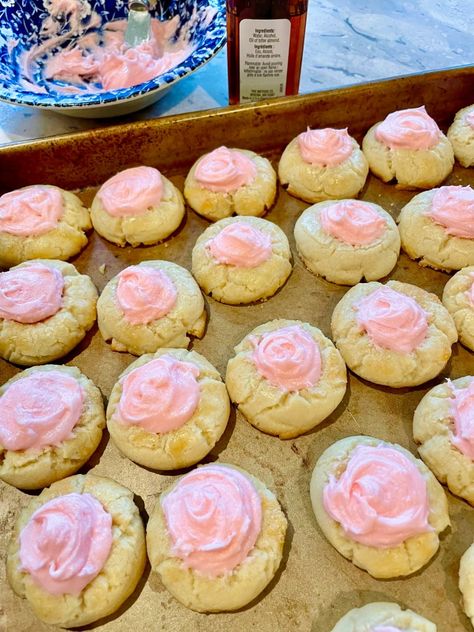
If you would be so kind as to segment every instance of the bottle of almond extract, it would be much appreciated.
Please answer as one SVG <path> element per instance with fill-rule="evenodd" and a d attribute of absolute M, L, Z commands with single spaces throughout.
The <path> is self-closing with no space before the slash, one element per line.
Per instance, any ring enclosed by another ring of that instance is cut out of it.
<path fill-rule="evenodd" d="M 250 102 L 280 96 L 297 94 L 299 85 L 306 21 L 308 0 L 227 0 L 227 29 L 229 100 L 230 104 Z"/>

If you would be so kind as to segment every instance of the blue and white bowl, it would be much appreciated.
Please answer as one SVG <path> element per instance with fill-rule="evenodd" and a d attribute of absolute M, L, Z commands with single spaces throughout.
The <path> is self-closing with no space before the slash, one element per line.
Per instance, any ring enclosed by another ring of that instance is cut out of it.
<path fill-rule="evenodd" d="M 158 100 L 171 85 L 195 71 L 212 58 L 224 46 L 226 34 L 225 0 L 158 0 L 151 15 L 165 21 L 179 15 L 178 33 L 198 10 L 198 18 L 193 20 L 193 25 L 190 31 L 190 41 L 196 46 L 188 58 L 177 66 L 149 81 L 132 87 L 95 93 L 62 94 L 48 88 L 42 93 L 35 92 L 20 82 L 21 73 L 18 61 L 21 52 L 41 42 L 40 28 L 48 14 L 46 9 L 51 0 L 0 0 L 0 100 L 15 104 L 31 106 L 53 110 L 68 115 L 89 118 L 115 116 L 130 113 L 143 108 Z M 93 10 L 106 22 L 125 18 L 127 14 L 127 0 L 79 0 L 90 4 Z M 216 11 L 209 23 L 205 9 L 209 6 Z"/>

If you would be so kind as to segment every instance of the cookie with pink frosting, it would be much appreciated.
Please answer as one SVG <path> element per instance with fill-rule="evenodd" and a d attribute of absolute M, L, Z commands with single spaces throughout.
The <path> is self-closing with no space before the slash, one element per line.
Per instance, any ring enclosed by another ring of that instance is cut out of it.
<path fill-rule="evenodd" d="M 190 273 L 184 268 L 172 262 L 161 260 L 150 260 L 125 268 L 106 285 L 100 296 L 97 304 L 99 329 L 104 340 L 111 343 L 112 350 L 141 355 L 147 353 L 153 353 L 162 347 L 187 348 L 190 342 L 190 336 L 203 337 L 206 323 L 206 314 L 203 296 L 197 284 Z"/>
<path fill-rule="evenodd" d="M 377 280 L 389 274 L 397 262 L 400 249 L 400 236 L 394 220 L 383 208 L 376 204 L 360 200 L 323 201 L 306 209 L 300 216 L 295 225 L 294 232 L 297 250 L 306 267 L 313 273 L 321 275 L 330 282 L 349 285 L 355 285 L 363 279 L 370 281 Z"/>
<path fill-rule="evenodd" d="M 450 524 L 447 499 L 443 488 L 423 462 L 399 445 L 388 443 L 374 437 L 353 436 L 337 441 L 325 450 L 318 460 L 312 475 L 310 487 L 311 500 L 316 519 L 324 535 L 339 553 L 376 578 L 385 579 L 410 575 L 426 565 L 439 549 L 439 536 Z"/>
<path fill-rule="evenodd" d="M 0 267 L 7 268 L 32 259 L 54 259 L 67 260 L 79 253 L 88 242 L 86 232 L 92 228 L 89 211 L 75 194 L 51 185 L 33 185 L 9 192 L 0 197 Z"/>
<path fill-rule="evenodd" d="M 195 212 L 211 221 L 215 221 L 235 215 L 252 216 L 263 216 L 273 205 L 276 195 L 276 174 L 269 160 L 249 150 L 230 148 L 221 146 L 199 158 L 191 168 L 185 180 L 184 195 L 188 204 Z"/>
<path fill-rule="evenodd" d="M 402 247 L 409 257 L 417 261 L 420 265 L 446 271 L 457 270 L 474 264 L 474 187 L 457 185 L 455 186 L 445 186 L 418 194 L 402 208 L 398 221 Z"/>
<path fill-rule="evenodd" d="M 236 610 L 245 606 L 259 595 L 273 578 L 281 562 L 287 526 L 287 521 L 276 497 L 262 482 L 244 470 L 230 464 L 216 463 L 199 467 L 182 477 L 163 493 L 156 504 L 147 526 L 147 549 L 152 569 L 172 595 L 186 607 L 199 612 L 215 612 Z"/>
<path fill-rule="evenodd" d="M 347 381 L 345 364 L 335 346 L 319 329 L 301 321 L 280 319 L 263 324 L 252 330 L 234 349 L 235 354 L 228 362 L 226 374 L 226 385 L 231 399 L 248 421 L 258 429 L 284 439 L 298 436 L 317 426 L 335 410 L 344 397 Z"/>
<path fill-rule="evenodd" d="M 332 632 L 437 632 L 437 626 L 430 621 L 409 609 L 402 609 L 397 603 L 385 602 L 374 602 L 361 607 L 352 609 L 343 616 L 332 630 Z"/>
<path fill-rule="evenodd" d="M 271 297 L 286 281 L 292 271 L 290 247 L 286 235 L 276 224 L 260 218 L 239 216 L 220 220 L 206 229 L 199 237 L 192 251 L 192 272 L 204 292 L 219 302 L 235 305 L 246 304 Z"/>
<path fill-rule="evenodd" d="M 120 246 L 128 244 L 134 246 L 155 244 L 169 237 L 180 225 L 184 216 L 184 201 L 181 193 L 173 184 L 155 168 L 147 166 L 140 166 L 127 169 L 118 173 L 105 182 L 98 190 L 91 207 L 91 217 L 94 228 L 105 239 Z"/>
<path fill-rule="evenodd" d="M 413 434 L 415 442 L 419 444 L 418 451 L 421 457 L 442 484 L 446 484 L 452 493 L 463 498 L 474 506 L 474 377 L 466 376 L 453 380 L 449 380 L 430 389 L 418 404 L 413 417 Z"/>
<path fill-rule="evenodd" d="M 454 153 L 450 142 L 427 112 L 424 106 L 392 112 L 382 121 L 371 127 L 363 139 L 362 147 L 371 171 L 385 182 L 396 181 L 398 187 L 404 189 L 427 189 L 437 186 L 451 173 L 454 163 Z"/>
<path fill-rule="evenodd" d="M 453 319 L 436 295 L 430 293 L 414 285 L 389 280 L 385 285 L 378 282 L 361 283 L 350 289 L 335 307 L 331 322 L 333 339 L 348 367 L 359 376 L 372 382 L 396 388 L 419 385 L 433 378 L 441 372 L 450 358 L 452 344 L 457 341 L 457 332 Z"/>
<path fill-rule="evenodd" d="M 8 550 L 7 575 L 11 587 L 18 596 L 27 600 L 37 617 L 45 623 L 65 628 L 87 625 L 115 612 L 134 591 L 145 567 L 146 551 L 144 527 L 130 490 L 109 478 L 88 474 L 70 477 L 53 484 L 31 500 L 20 513 L 13 532 Z"/>
<path fill-rule="evenodd" d="M 96 320 L 97 291 L 89 276 L 80 274 L 72 264 L 61 261 L 44 259 L 24 262 L 6 272 L 0 273 L 0 357 L 16 364 L 28 366 L 47 363 L 62 357 L 71 351 L 85 336 Z"/>
<path fill-rule="evenodd" d="M 230 413 L 229 398 L 224 384 L 217 370 L 201 355 L 193 351 L 167 348 L 142 356 L 130 365 L 120 376 L 112 391 L 107 408 L 107 426 L 112 439 L 122 453 L 137 463 L 154 469 L 171 470 L 187 467 L 201 461 L 213 448 L 225 430 Z"/>
<path fill-rule="evenodd" d="M 474 543 L 463 554 L 460 561 L 459 574 L 459 588 L 462 595 L 461 604 L 466 615 L 470 618 L 472 626 L 474 627 Z"/>
<path fill-rule="evenodd" d="M 291 141 L 285 149 L 280 159 L 278 170 L 280 183 L 290 194 L 307 202 L 314 203 L 330 199 L 340 199 L 357 197 L 364 185 L 368 174 L 369 168 L 367 160 L 355 139 L 349 135 L 347 129 L 336 129 L 328 128 L 312 130 L 308 128 Z"/>
<path fill-rule="evenodd" d="M 458 333 L 460 342 L 473 352 L 474 350 L 474 266 L 469 266 L 461 270 L 451 277 L 446 284 L 443 291 L 442 302 L 454 320 Z"/>
<path fill-rule="evenodd" d="M 21 489 L 39 489 L 74 473 L 87 462 L 99 445 L 105 425 L 105 416 L 102 396 L 98 388 L 75 366 L 45 365 L 28 369 L 18 374 L 0 387 L 0 479 Z"/>
<path fill-rule="evenodd" d="M 447 136 L 453 148 L 455 157 L 463 167 L 469 167 L 474 166 L 474 104 L 473 104 L 458 111 L 453 122 L 447 132 Z"/>

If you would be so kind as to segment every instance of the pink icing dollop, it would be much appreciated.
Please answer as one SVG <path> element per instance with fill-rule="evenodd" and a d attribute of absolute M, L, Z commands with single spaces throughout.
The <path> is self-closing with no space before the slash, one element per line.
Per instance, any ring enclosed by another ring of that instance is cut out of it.
<path fill-rule="evenodd" d="M 322 208 L 320 214 L 321 225 L 324 231 L 342 242 L 355 246 L 362 246 L 371 244 L 384 233 L 386 226 L 386 220 L 377 213 L 370 205 L 360 201 L 354 200 L 345 200 L 328 205 Z"/>
<path fill-rule="evenodd" d="M 21 236 L 36 236 L 44 234 L 55 229 L 64 212 L 64 207 L 62 195 L 58 189 L 39 186 L 31 186 L 4 194 L 0 198 L 0 232 Z"/>
<path fill-rule="evenodd" d="M 20 323 L 29 324 L 35 323 L 50 317 L 57 313 L 62 308 L 62 296 L 64 288 L 64 278 L 58 270 L 39 263 L 32 263 L 6 271 L 0 274 L 0 319 L 15 321 Z"/>
<path fill-rule="evenodd" d="M 377 127 L 375 131 L 375 139 L 392 149 L 411 149 L 415 150 L 420 149 L 424 150 L 433 148 L 439 141 L 441 132 L 435 121 L 426 112 L 425 105 L 418 108 L 411 108 L 397 111 L 390 114 Z"/>
<path fill-rule="evenodd" d="M 448 234 L 454 236 L 462 238 L 474 239 L 474 189 L 469 186 L 443 186 L 436 190 L 428 214 L 434 222 L 443 226 Z"/>
<path fill-rule="evenodd" d="M 351 453 L 346 469 L 338 479 L 331 474 L 323 492 L 324 506 L 329 515 L 341 525 L 346 535 L 357 542 L 371 547 L 388 548 L 400 545 L 407 539 L 432 530 L 428 522 L 429 506 L 426 482 L 416 466 L 401 452 L 391 447 L 382 445 L 376 446 L 358 445 Z"/>
<path fill-rule="evenodd" d="M 473 111 L 466 113 L 465 120 L 468 125 L 470 125 L 473 129 L 474 127 L 474 111 Z"/>
<path fill-rule="evenodd" d="M 362 330 L 366 331 L 368 335 L 375 345 L 393 351 L 401 353 L 410 353 L 422 343 L 426 336 L 428 328 L 427 314 L 413 298 L 385 286 L 379 288 L 356 303 L 354 307 L 357 311 L 357 321 Z"/>
<path fill-rule="evenodd" d="M 139 265 L 141 266 L 129 266 L 120 273 L 116 290 L 117 303 L 124 314 L 126 320 L 132 324 L 146 324 L 166 316 L 175 306 L 177 298 L 177 290 L 173 282 L 167 274 L 163 271 L 152 267 Z"/>
<path fill-rule="evenodd" d="M 199 162 L 195 171 L 195 179 L 205 188 L 211 191 L 227 193 L 235 191 L 241 187 L 252 183 L 257 174 L 257 169 L 253 161 L 246 155 L 238 151 L 221 146 L 203 157 Z"/>
<path fill-rule="evenodd" d="M 272 254 L 272 246 L 271 237 L 262 231 L 255 228 L 244 222 L 236 222 L 226 226 L 212 239 L 206 244 L 213 258 L 219 263 L 244 268 L 253 268 L 258 266 L 268 260 Z"/>
<path fill-rule="evenodd" d="M 55 370 L 35 372 L 12 383 L 0 399 L 0 443 L 8 450 L 39 450 L 47 446 L 59 445 L 63 441 L 71 436 L 71 432 L 81 417 L 84 403 L 84 393 L 79 383 L 71 376 Z"/>
<path fill-rule="evenodd" d="M 127 425 L 139 426 L 150 433 L 164 433 L 178 429 L 192 417 L 199 403 L 200 397 L 200 387 L 197 381 L 199 370 L 197 366 L 189 362 L 180 361 L 170 356 L 164 355 L 132 370 L 122 380 L 122 392 L 118 407 L 118 420 Z"/>
<path fill-rule="evenodd" d="M 167 527 L 172 543 L 172 553 L 182 560 L 185 566 L 209 577 L 216 577 L 230 572 L 245 560 L 254 546 L 261 531 L 262 517 L 261 499 L 251 480 L 238 470 L 220 465 L 208 465 L 199 468 L 184 476 L 162 502 Z"/>
<path fill-rule="evenodd" d="M 450 433 L 450 439 L 453 445 L 463 454 L 474 461 L 474 380 L 472 380 L 468 387 L 458 389 L 452 384 L 450 384 L 452 393 L 451 402 L 451 413 L 454 420 L 454 433 Z"/>
<path fill-rule="evenodd" d="M 112 545 L 112 517 L 95 497 L 89 494 L 72 493 L 49 500 L 33 513 L 29 521 L 20 534 L 20 546 L 19 553 L 22 570 L 29 573 L 34 583 L 50 594 L 59 595 L 65 594 L 78 595 L 101 571 L 109 555 Z"/>
<path fill-rule="evenodd" d="M 306 132 L 301 133 L 297 138 L 298 145 L 301 156 L 305 162 L 313 165 L 334 167 L 340 164 L 350 157 L 353 151 L 353 146 L 351 138 L 346 129 L 336 129 L 328 128 L 312 130 L 308 128 Z"/>
<path fill-rule="evenodd" d="M 252 358 L 258 371 L 268 382 L 284 391 L 297 391 L 314 386 L 319 380 L 321 375 L 321 357 L 319 347 L 311 336 L 297 324 L 266 333 L 259 337 L 255 336 L 251 341 L 254 347 Z"/>
<path fill-rule="evenodd" d="M 161 174 L 156 168 L 141 166 L 124 170 L 118 173 L 103 184 L 97 194 L 106 212 L 113 217 L 126 217 L 142 215 L 148 210 L 159 205 L 162 199 L 163 185 Z"/>

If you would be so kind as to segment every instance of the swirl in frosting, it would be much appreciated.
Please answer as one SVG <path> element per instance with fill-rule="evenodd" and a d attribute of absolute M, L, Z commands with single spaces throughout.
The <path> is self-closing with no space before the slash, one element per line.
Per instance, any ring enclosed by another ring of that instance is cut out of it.
<path fill-rule="evenodd" d="M 252 481 L 241 472 L 232 468 L 218 465 L 206 465 L 195 470 L 184 476 L 169 494 L 164 497 L 162 504 L 168 531 L 171 538 L 173 554 L 182 560 L 186 568 L 190 568 L 208 577 L 215 577 L 228 573 L 244 561 L 254 546 L 261 531 L 262 517 L 261 499 Z"/>
<path fill-rule="evenodd" d="M 84 400 L 83 390 L 77 380 L 66 373 L 54 371 L 37 371 L 17 380 L 11 384 L 0 399 L 0 443 L 8 450 L 39 450 L 47 446 L 59 445 L 63 441 L 71 436 L 72 431 L 82 415 Z"/>
<path fill-rule="evenodd" d="M 138 426 L 151 433 L 164 433 L 178 429 L 192 417 L 199 403 L 200 397 L 200 387 L 197 381 L 199 370 L 197 366 L 188 362 L 179 361 L 170 356 L 164 355 L 134 369 L 122 379 L 122 392 L 118 407 L 118 420 L 124 424 Z"/>
<path fill-rule="evenodd" d="M 463 454 L 474 461 L 474 378 L 468 387 L 458 389 L 451 383 L 450 385 L 452 393 L 451 400 L 451 414 L 454 420 L 454 433 L 450 433 L 450 439 L 453 445 Z"/>
<path fill-rule="evenodd" d="M 301 133 L 297 138 L 298 145 L 301 156 L 305 162 L 312 165 L 333 167 L 340 164 L 350 157 L 353 151 L 353 146 L 351 138 L 346 129 L 336 129 L 328 128 L 313 130 L 308 128 L 306 132 Z"/>
<path fill-rule="evenodd" d="M 241 187 L 252 183 L 256 177 L 257 171 L 255 164 L 248 156 L 238 151 L 221 146 L 203 157 L 199 162 L 195 171 L 195 179 L 205 188 L 211 191 L 227 193 L 235 191 Z"/>
<path fill-rule="evenodd" d="M 252 358 L 258 371 L 268 382 L 284 391 L 297 391 L 314 386 L 319 380 L 321 375 L 321 357 L 319 347 L 311 336 L 301 326 L 293 325 L 263 334 L 261 337 L 252 337 L 251 342 L 254 347 Z"/>
<path fill-rule="evenodd" d="M 226 226 L 212 239 L 206 245 L 213 259 L 222 264 L 231 265 L 242 268 L 253 268 L 259 266 L 270 258 L 272 254 L 272 244 L 271 237 L 262 231 L 255 228 L 244 222 L 236 222 Z"/>
<path fill-rule="evenodd" d="M 331 474 L 323 492 L 324 506 L 329 515 L 341 525 L 346 535 L 355 541 L 367 546 L 385 548 L 395 547 L 403 543 L 407 539 L 432 530 L 428 522 L 429 506 L 426 482 L 416 466 L 402 452 L 382 444 L 378 446 L 359 445 L 352 451 L 346 468 L 338 480 Z"/>
<path fill-rule="evenodd" d="M 62 298 L 64 287 L 64 280 L 62 275 L 57 269 L 38 263 L 31 263 L 14 268 L 6 272 L 0 273 L 0 319 L 8 320 L 26 324 L 36 323 L 52 316 L 62 308 Z"/>
<path fill-rule="evenodd" d="M 130 266 L 122 271 L 119 275 L 116 291 L 116 298 L 119 306 L 128 322 L 135 325 L 146 324 L 164 317 L 174 308 L 177 298 L 177 290 L 172 280 L 164 271 L 148 266 Z"/>
<path fill-rule="evenodd" d="M 89 494 L 72 493 L 49 500 L 33 513 L 28 523 L 21 531 L 19 553 L 22 570 L 29 573 L 34 583 L 46 592 L 55 595 L 69 594 L 78 595 L 101 571 L 109 555 L 112 545 L 112 517 L 95 497 Z"/>
<path fill-rule="evenodd" d="M 417 108 L 410 108 L 394 112 L 388 115 L 383 122 L 378 125 L 375 131 L 375 139 L 391 149 L 411 149 L 416 150 L 420 149 L 424 150 L 433 148 L 439 141 L 441 132 L 435 121 L 428 115 L 424 106 Z"/>
<path fill-rule="evenodd" d="M 63 196 L 57 188 L 38 186 L 31 186 L 4 194 L 0 198 L 0 232 L 21 236 L 38 236 L 55 229 L 64 212 Z"/>
<path fill-rule="evenodd" d="M 469 186 L 443 186 L 436 190 L 428 214 L 434 222 L 444 227 L 448 235 L 463 238 L 474 239 L 474 189 Z"/>
<path fill-rule="evenodd" d="M 377 213 L 371 205 L 357 200 L 344 200 L 322 207 L 320 214 L 321 226 L 326 233 L 345 243 L 355 246 L 362 246 L 371 244 L 376 240 L 384 233 L 386 226 L 386 220 Z"/>
<path fill-rule="evenodd" d="M 161 202 L 163 191 L 163 182 L 160 172 L 155 168 L 143 166 L 122 170 L 103 184 L 97 194 L 106 212 L 113 217 L 125 217 L 142 215 L 150 209 L 158 206 Z"/>
<path fill-rule="evenodd" d="M 427 314 L 413 298 L 385 286 L 377 289 L 356 303 L 354 307 L 357 311 L 356 319 L 361 329 L 365 331 L 375 345 L 393 351 L 401 353 L 410 353 L 422 343 L 426 336 L 428 328 Z"/>

